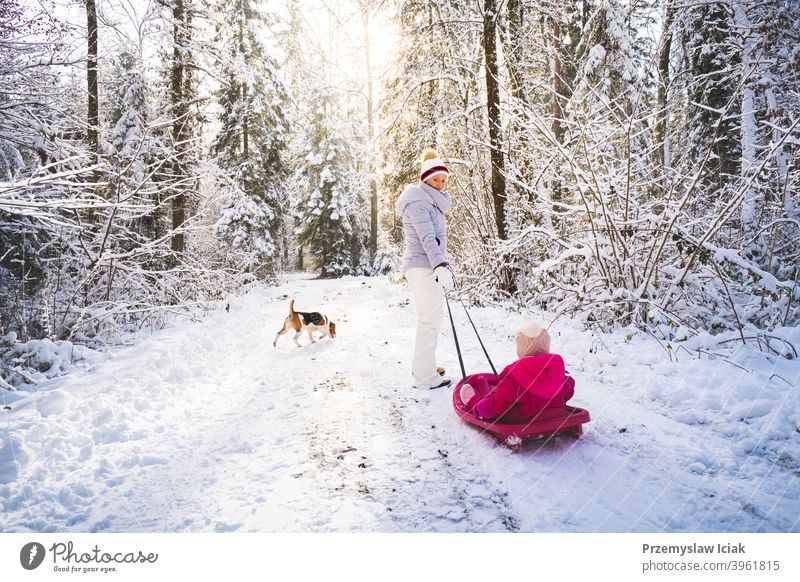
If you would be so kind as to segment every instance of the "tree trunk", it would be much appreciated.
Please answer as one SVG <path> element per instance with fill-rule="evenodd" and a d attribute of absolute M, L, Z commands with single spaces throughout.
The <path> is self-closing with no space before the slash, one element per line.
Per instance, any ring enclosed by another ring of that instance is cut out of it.
<path fill-rule="evenodd" d="M 377 186 L 374 173 L 373 154 L 372 149 L 374 145 L 373 93 L 373 84 L 370 49 L 369 14 L 368 8 L 362 4 L 362 11 L 365 39 L 365 53 L 367 84 L 367 117 L 369 144 L 368 167 L 370 186 L 370 234 L 369 247 L 370 259 L 374 260 L 377 253 L 378 207 Z"/>
<path fill-rule="evenodd" d="M 733 0 L 732 7 L 736 26 L 742 35 L 741 126 L 741 175 L 744 180 L 748 179 L 756 160 L 757 152 L 757 133 L 755 113 L 756 100 L 754 88 L 756 68 L 756 50 L 752 25 L 741 0 Z M 758 212 L 763 205 L 763 196 L 752 182 L 747 188 L 742 208 L 742 224 L 745 236 L 751 240 L 757 229 Z"/>
<path fill-rule="evenodd" d="M 249 126 L 246 114 L 242 124 L 242 159 L 246 160 L 250 157 L 249 150 Z M 243 83 L 241 86 L 241 102 L 246 105 L 247 93 L 247 88 Z"/>
<path fill-rule="evenodd" d="M 188 117 L 188 109 L 187 100 L 184 94 L 184 80 L 185 72 L 184 51 L 188 49 L 188 21 L 184 5 L 184 0 L 175 0 L 172 7 L 173 23 L 173 57 L 171 73 L 171 96 L 173 123 L 173 145 L 174 149 L 172 166 L 173 178 L 182 190 L 182 182 L 186 177 L 186 166 L 184 157 L 186 153 L 187 146 L 186 141 Z M 185 241 L 184 234 L 179 231 L 185 221 L 186 211 L 186 201 L 185 194 L 181 191 L 173 197 L 171 202 L 172 220 L 172 230 L 171 247 L 174 252 L 181 253 L 185 250 Z"/>
<path fill-rule="evenodd" d="M 98 31 L 96 5 L 95 0 L 86 0 L 87 28 L 87 90 L 88 96 L 87 119 L 87 139 L 91 155 L 91 164 L 97 164 L 99 160 L 99 137 L 98 133 L 99 121 L 99 103 L 97 65 L 98 55 Z M 97 185 L 103 180 L 100 171 L 96 169 L 92 173 L 95 193 L 100 194 L 100 189 Z M 96 213 L 92 208 L 88 213 L 87 218 L 89 222 L 93 222 L 98 218 Z"/>
<path fill-rule="evenodd" d="M 502 132 L 500 113 L 500 101 L 498 75 L 496 36 L 498 15 L 497 10 L 497 0 L 485 0 L 484 5 L 483 40 L 485 60 L 485 74 L 487 90 L 487 108 L 489 127 L 491 170 L 491 189 L 495 212 L 495 218 L 498 235 L 504 241 L 507 237 L 505 214 L 506 189 L 504 171 Z"/>
<path fill-rule="evenodd" d="M 87 69 L 88 110 L 87 115 L 87 138 L 91 151 L 95 158 L 92 163 L 96 163 L 96 158 L 99 152 L 98 136 L 99 110 L 98 85 L 97 81 L 98 35 L 96 5 L 95 0 L 85 0 L 87 19 L 87 36 L 88 40 Z"/>
<path fill-rule="evenodd" d="M 565 132 L 564 125 L 564 111 L 562 102 L 569 98 L 570 89 L 565 79 L 565 72 L 561 56 L 564 51 L 561 40 L 562 34 L 561 23 L 555 16 L 551 16 L 550 42 L 550 62 L 552 78 L 550 112 L 552 117 L 551 126 L 551 131 L 555 140 L 559 143 L 563 142 Z M 561 172 L 557 166 L 553 173 L 550 183 L 550 196 L 553 203 L 563 203 L 566 198 L 561 178 Z M 552 224 L 558 225 L 560 221 L 555 213 L 550 213 Z M 547 29 L 547 23 L 545 18 L 544 28 Z"/>
<path fill-rule="evenodd" d="M 505 62 L 508 70 L 510 87 L 512 96 L 519 102 L 527 106 L 529 101 L 524 90 L 521 68 L 525 61 L 523 32 L 524 10 L 521 0 L 508 0 L 507 13 L 508 30 Z"/>
<path fill-rule="evenodd" d="M 497 49 L 496 43 L 498 15 L 498 0 L 485 0 L 484 7 L 483 40 L 487 94 L 487 110 L 489 126 L 491 169 L 491 187 L 498 237 L 502 240 L 507 240 L 507 233 L 505 207 L 506 199 L 506 188 L 504 168 L 502 130 L 500 111 L 500 96 L 498 78 Z M 516 279 L 507 257 L 502 257 L 499 276 L 501 289 L 513 294 L 516 290 Z"/>
<path fill-rule="evenodd" d="M 242 125 L 242 159 L 245 160 L 249 158 L 249 136 L 247 99 L 247 87 L 245 83 L 240 81 L 239 87 L 241 103 L 245 105 L 245 114 Z M 244 53 L 244 32 L 243 27 L 242 18 L 240 15 L 238 26 L 238 35 L 239 49 L 241 53 Z M 242 8 L 240 2 L 240 9 L 244 12 Z"/>
<path fill-rule="evenodd" d="M 667 135 L 668 107 L 668 95 L 670 80 L 669 67 L 672 39 L 672 25 L 674 17 L 674 6 L 672 0 L 665 0 L 666 4 L 661 44 L 659 48 L 658 63 L 658 85 L 656 113 L 657 117 L 654 128 L 654 137 L 656 146 L 657 164 L 662 174 L 662 185 L 663 191 L 667 191 L 666 176 L 666 168 L 671 165 L 669 144 Z"/>
<path fill-rule="evenodd" d="M 563 122 L 564 114 L 561 102 L 567 92 L 564 80 L 561 58 L 561 27 L 559 22 L 556 18 L 552 18 L 553 29 L 552 38 L 552 45 L 551 49 L 552 53 L 553 89 L 551 103 L 551 109 L 552 121 L 551 130 L 555 138 L 559 143 L 563 141 L 564 133 Z"/>
<path fill-rule="evenodd" d="M 775 157 L 778 180 L 778 184 L 781 186 L 779 199 L 783 205 L 784 217 L 797 221 L 796 213 L 793 202 L 793 190 L 790 186 L 789 162 L 785 148 L 781 146 L 776 153 Z M 767 108 L 769 115 L 775 115 L 779 107 L 772 88 L 768 88 L 765 92 Z M 781 132 L 777 123 L 774 122 L 772 132 L 772 141 L 777 144 L 781 138 Z"/>
<path fill-rule="evenodd" d="M 521 0 L 509 0 L 507 8 L 507 34 L 500 37 L 505 40 L 503 47 L 511 92 L 513 99 L 513 107 L 509 122 L 508 155 L 509 172 L 517 174 L 518 181 L 526 185 L 523 189 L 524 193 L 531 204 L 535 203 L 536 199 L 535 192 L 530 186 L 533 180 L 528 155 L 529 146 L 528 133 L 525 122 L 525 114 L 529 107 L 529 97 L 527 93 L 522 70 L 523 65 L 526 61 L 524 33 L 524 8 Z"/>

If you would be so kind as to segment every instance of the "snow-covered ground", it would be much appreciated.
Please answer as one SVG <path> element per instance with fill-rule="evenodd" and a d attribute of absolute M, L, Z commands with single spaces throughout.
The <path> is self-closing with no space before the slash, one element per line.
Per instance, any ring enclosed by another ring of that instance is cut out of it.
<path fill-rule="evenodd" d="M 407 287 L 379 279 L 313 280 L 294 277 L 277 288 L 255 288 L 197 322 L 185 321 L 124 347 L 90 357 L 68 375 L 43 382 L 33 391 L 1 391 L 0 430 L 0 530 L 5 532 L 358 531 L 504 532 L 509 531 L 596 532 L 800 532 L 800 363 L 729 344 L 723 358 L 679 349 L 671 355 L 650 335 L 624 332 L 599 337 L 562 318 L 551 327 L 552 350 L 562 354 L 578 385 L 572 403 L 590 409 L 592 418 L 580 440 L 566 437 L 529 443 L 517 454 L 462 421 L 452 411 L 450 390 L 422 391 L 410 388 L 409 364 L 415 319 Z M 289 295 L 296 296 L 298 310 L 321 310 L 337 321 L 338 338 L 296 348 L 287 334 L 273 348 L 272 339 L 287 313 Z M 520 315 L 491 306 L 470 311 L 497 367 L 511 362 Z M 461 308 L 453 304 L 468 373 L 489 369 Z M 438 348 L 440 361 L 455 378 L 458 366 L 448 322 Z M 785 338 L 800 346 L 800 330 L 782 330 Z"/>

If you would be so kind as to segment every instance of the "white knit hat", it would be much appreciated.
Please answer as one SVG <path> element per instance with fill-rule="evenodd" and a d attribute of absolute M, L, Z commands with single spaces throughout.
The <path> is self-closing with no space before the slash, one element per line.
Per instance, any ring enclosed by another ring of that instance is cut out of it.
<path fill-rule="evenodd" d="M 548 353 L 550 348 L 550 337 L 548 331 L 535 321 L 527 321 L 519 329 L 516 335 L 516 344 L 518 357 L 523 357 Z"/>
<path fill-rule="evenodd" d="M 420 181 L 423 182 L 435 175 L 440 174 L 448 175 L 449 171 L 442 160 L 438 155 L 436 151 L 432 149 L 426 149 L 422 155 L 422 164 L 420 172 Z"/>

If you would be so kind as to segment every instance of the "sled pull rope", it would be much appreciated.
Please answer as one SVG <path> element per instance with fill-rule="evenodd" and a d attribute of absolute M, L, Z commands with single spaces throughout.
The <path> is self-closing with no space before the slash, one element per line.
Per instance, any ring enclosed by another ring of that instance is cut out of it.
<path fill-rule="evenodd" d="M 481 339 L 477 329 L 462 298 L 460 301 L 477 337 L 481 347 L 491 367 L 496 378 L 498 374 L 495 367 Z"/>
<path fill-rule="evenodd" d="M 455 327 L 453 318 L 448 299 L 446 294 L 444 295 L 451 324 L 454 339 L 462 375 L 462 381 L 466 381 L 466 374 L 457 334 Z"/>

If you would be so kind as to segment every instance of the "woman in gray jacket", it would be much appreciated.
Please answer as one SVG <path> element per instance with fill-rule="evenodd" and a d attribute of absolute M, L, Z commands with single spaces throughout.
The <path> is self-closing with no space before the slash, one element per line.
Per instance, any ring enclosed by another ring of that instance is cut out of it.
<path fill-rule="evenodd" d="M 446 221 L 445 214 L 451 210 L 451 197 L 444 189 L 449 172 L 447 168 L 434 150 L 426 150 L 423 154 L 419 185 L 407 187 L 398 199 L 396 212 L 402 218 L 406 247 L 403 259 L 402 272 L 411 287 L 417 319 L 417 327 L 412 366 L 414 386 L 421 388 L 436 388 L 448 386 L 451 382 L 436 365 L 436 347 L 444 311 L 444 294 L 454 289 L 454 278 L 446 260 L 447 250 Z"/>

